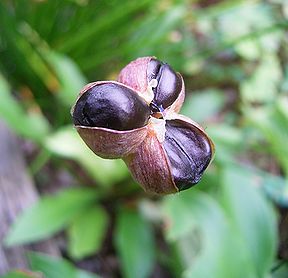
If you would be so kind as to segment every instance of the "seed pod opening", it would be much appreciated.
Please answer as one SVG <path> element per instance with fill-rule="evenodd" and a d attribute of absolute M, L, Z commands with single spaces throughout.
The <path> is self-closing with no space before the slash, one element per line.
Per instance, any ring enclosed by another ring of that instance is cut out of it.
<path fill-rule="evenodd" d="M 150 108 L 153 113 L 164 112 L 164 114 L 172 112 L 179 112 L 183 103 L 185 95 L 184 81 L 181 75 L 173 70 L 169 65 L 162 62 L 153 57 L 141 57 L 131 62 L 122 69 L 118 77 L 119 82 L 132 88 L 141 96 L 146 99 L 150 106 Z M 151 82 L 154 78 L 156 82 Z"/>
<path fill-rule="evenodd" d="M 205 169 L 208 167 L 213 155 L 213 148 L 210 141 L 207 137 L 205 133 L 195 126 L 180 120 L 166 120 L 166 130 L 164 143 L 164 147 L 171 165 L 172 175 L 176 185 L 180 191 L 187 189 L 199 182 Z"/>
<path fill-rule="evenodd" d="M 125 130 L 130 130 L 142 127 L 146 125 L 148 121 L 150 113 L 149 107 L 143 99 L 136 94 L 133 90 L 126 86 L 117 82 L 102 82 L 91 87 L 81 95 L 77 101 L 72 113 L 73 121 L 75 126 L 101 127 L 120 131 Z"/>
<path fill-rule="evenodd" d="M 157 79 L 157 85 L 152 89 L 154 94 L 154 98 L 150 106 L 153 112 L 162 112 L 166 108 L 173 104 L 178 97 L 182 89 L 182 80 L 181 76 L 177 73 L 167 64 L 160 61 L 156 59 L 152 58 L 149 63 L 147 69 L 147 78 L 149 83 L 153 79 Z"/>

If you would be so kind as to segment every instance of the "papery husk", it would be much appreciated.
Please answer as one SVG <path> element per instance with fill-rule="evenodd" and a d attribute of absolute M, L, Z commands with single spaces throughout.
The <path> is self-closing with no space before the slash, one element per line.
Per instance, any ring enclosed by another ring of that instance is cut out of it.
<path fill-rule="evenodd" d="M 162 145 L 159 141 L 153 129 L 153 125 L 150 124 L 148 133 L 145 139 L 137 149 L 134 153 L 132 153 L 126 157 L 124 157 L 124 160 L 131 173 L 134 178 L 144 189 L 147 192 L 155 194 L 167 194 L 174 193 L 179 191 L 174 182 L 166 153 Z"/>
<path fill-rule="evenodd" d="M 134 89 L 140 96 L 146 92 L 148 86 L 147 73 L 147 68 L 149 63 L 152 58 L 156 58 L 151 56 L 152 57 L 144 57 L 138 58 L 135 60 L 131 62 L 122 69 L 118 77 L 117 81 L 130 87 Z"/>
<path fill-rule="evenodd" d="M 148 130 L 147 126 L 131 130 L 125 131 L 120 131 L 104 128 L 93 127 L 79 126 L 75 126 L 79 134 L 88 147 L 97 155 L 103 158 L 110 159 L 122 158 L 132 152 L 143 142 L 147 135 Z"/>

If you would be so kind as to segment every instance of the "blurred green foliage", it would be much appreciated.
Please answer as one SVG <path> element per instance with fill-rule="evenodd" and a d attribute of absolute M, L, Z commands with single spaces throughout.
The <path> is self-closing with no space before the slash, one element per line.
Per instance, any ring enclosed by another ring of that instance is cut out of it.
<path fill-rule="evenodd" d="M 37 181 L 46 164 L 56 165 L 61 170 L 70 172 L 74 179 L 73 188 L 59 189 L 59 194 L 42 197 L 38 203 L 25 211 L 13 225 L 5 241 L 6 246 L 30 243 L 50 237 L 64 229 L 67 233 L 66 251 L 69 262 L 61 258 L 57 259 L 35 253 L 29 254 L 31 273 L 12 272 L 3 277 L 37 277 L 39 271 L 49 278 L 66 277 L 97 277 L 90 273 L 77 269 L 76 263 L 101 252 L 108 240 L 119 267 L 111 271 L 115 277 L 120 272 L 122 277 L 155 277 L 157 268 L 164 272 L 157 277 L 230 278 L 283 278 L 288 276 L 287 263 L 277 261 L 278 235 L 277 207 L 288 207 L 288 51 L 287 42 L 288 2 L 283 0 L 211 1 L 176 0 L 102 1 L 83 0 L 43 1 L 5 0 L 0 2 L 0 115 L 19 136 L 34 143 L 38 154 L 29 161 L 30 170 Z M 201 123 L 215 142 L 217 156 L 198 186 L 175 195 L 161 198 L 146 195 L 132 180 L 124 164 L 117 160 L 103 160 L 93 155 L 79 138 L 71 125 L 70 110 L 81 87 L 88 81 L 114 79 L 121 68 L 136 57 L 149 55 L 156 56 L 184 74 L 187 94 L 182 113 Z M 70 165 L 77 162 L 77 171 Z"/>

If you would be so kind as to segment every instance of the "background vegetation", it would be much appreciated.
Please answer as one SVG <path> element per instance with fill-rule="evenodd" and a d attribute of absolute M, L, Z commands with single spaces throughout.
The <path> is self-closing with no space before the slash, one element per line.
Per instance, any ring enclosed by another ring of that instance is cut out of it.
<path fill-rule="evenodd" d="M 20 136 L 30 172 L 42 197 L 39 202 L 25 211 L 13 225 L 3 244 L 7 246 L 31 243 L 51 237 L 66 244 L 60 244 L 63 258 L 54 258 L 38 253 L 29 253 L 30 270 L 43 272 L 48 278 L 82 277 L 144 277 L 243 278 L 288 277 L 287 250 L 279 234 L 287 236 L 287 224 L 279 230 L 279 223 L 285 216 L 288 199 L 288 43 L 288 2 L 284 0 L 256 1 L 212 1 L 148 0 L 128 1 L 81 0 L 45 1 L 3 0 L 0 5 L 0 116 Z M 216 143 L 216 157 L 200 184 L 191 189 L 172 196 L 162 197 L 149 196 L 132 180 L 124 164 L 118 160 L 103 160 L 93 155 L 79 138 L 71 124 L 70 109 L 81 87 L 90 81 L 115 79 L 120 69 L 135 57 L 154 55 L 184 75 L 187 93 L 186 102 L 181 112 L 202 124 Z M 12 269 L 5 277 L 16 277 Z"/>

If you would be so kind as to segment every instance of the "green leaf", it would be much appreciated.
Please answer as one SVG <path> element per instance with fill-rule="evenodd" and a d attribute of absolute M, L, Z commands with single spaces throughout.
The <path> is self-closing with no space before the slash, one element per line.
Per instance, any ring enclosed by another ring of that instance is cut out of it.
<path fill-rule="evenodd" d="M 281 41 L 281 39 L 283 36 L 282 30 L 277 30 L 277 29 L 272 32 L 261 36 L 257 38 L 258 37 L 254 37 L 246 39 L 241 40 L 235 47 L 236 51 L 243 57 L 249 60 L 255 60 L 260 58 L 264 55 L 262 54 L 265 53 L 265 55 L 278 51 L 279 46 Z"/>
<path fill-rule="evenodd" d="M 65 104 L 69 107 L 71 107 L 75 101 L 80 91 L 85 84 L 88 83 L 87 81 L 75 63 L 68 57 L 55 52 L 50 51 L 50 52 L 45 53 L 45 58 L 51 65 L 55 71 L 58 79 L 60 83 L 59 91 L 56 96 Z"/>
<path fill-rule="evenodd" d="M 122 160 L 111 160 L 103 159 L 95 155 L 85 144 L 72 126 L 62 128 L 58 131 L 47 138 L 45 142 L 47 149 L 56 154 L 68 158 L 73 159 L 80 163 L 95 180 L 101 185 L 108 186 L 124 179 L 128 174 L 127 168 Z"/>
<path fill-rule="evenodd" d="M 284 261 L 279 261 L 281 262 L 275 262 L 275 264 L 272 271 L 272 276 L 270 277 L 275 278 L 286 278 L 288 275 L 288 263 Z"/>
<path fill-rule="evenodd" d="M 167 217 L 168 229 L 166 229 L 166 234 L 169 241 L 176 242 L 186 268 L 184 273 L 184 277 L 195 277 L 216 278 L 231 277 L 236 278 L 247 277 L 252 278 L 251 273 L 251 267 L 243 254 L 243 250 L 237 239 L 235 239 L 224 211 L 216 201 L 207 194 L 196 190 L 191 190 L 172 196 L 166 197 L 163 204 L 164 213 Z M 235 250 L 237 250 L 237 260 L 235 257 Z M 243 268 L 241 272 L 238 271 Z"/>
<path fill-rule="evenodd" d="M 197 93 L 193 92 L 193 94 L 188 96 L 185 100 L 181 113 L 191 118 L 197 122 L 204 122 L 218 113 L 219 113 L 225 104 L 224 96 L 222 92 L 215 89 L 208 89 Z M 205 109 L 202 108 L 205 107 Z"/>
<path fill-rule="evenodd" d="M 115 29 L 115 28 L 119 28 L 119 23 L 127 22 L 127 18 L 131 18 L 132 15 L 147 7 L 151 0 L 143 0 L 137 2 L 123 1 L 122 6 L 114 5 L 114 8 L 107 10 L 105 14 L 99 14 L 98 20 L 94 20 L 89 22 L 84 22 L 80 27 L 79 31 L 62 42 L 61 46 L 58 48 L 63 52 L 71 52 L 72 50 L 76 51 L 84 47 L 84 44 L 93 41 L 94 39 L 105 35 L 105 33 Z"/>
<path fill-rule="evenodd" d="M 287 109 L 288 101 L 286 97 L 278 98 L 278 101 L 272 103 L 268 106 L 256 108 L 251 106 L 252 107 L 246 107 L 244 110 L 245 115 L 249 122 L 261 132 L 266 140 L 269 144 L 267 149 L 273 153 L 280 163 L 286 175 L 288 175 L 288 150 L 286 146 L 288 138 L 288 116 Z"/>
<path fill-rule="evenodd" d="M 53 91 L 53 89 L 57 84 L 57 80 L 53 72 L 49 66 L 42 58 L 40 54 L 38 49 L 35 49 L 35 41 L 39 41 L 39 37 L 35 38 L 35 31 L 28 25 L 26 20 L 17 21 L 15 17 L 11 17 L 7 12 L 6 8 L 1 7 L 0 12 L 1 22 L 6 28 L 1 29 L 1 34 L 3 30 L 3 37 L 7 44 L 5 51 L 7 55 L 13 55 L 13 61 L 18 67 L 13 70 L 13 74 L 17 77 L 18 81 L 22 82 L 22 74 L 24 79 L 28 80 L 28 84 L 35 88 L 33 85 L 39 84 L 38 81 L 41 80 L 42 85 L 46 84 L 45 85 L 47 89 Z M 27 85 L 27 82 L 22 85 Z M 34 76 L 34 80 L 32 79 Z"/>
<path fill-rule="evenodd" d="M 28 209 L 21 215 L 16 220 L 5 241 L 7 246 L 32 242 L 46 238 L 52 235 L 65 227 L 79 213 L 85 209 L 96 199 L 96 191 L 85 188 L 71 188 L 64 190 L 55 196 L 47 196 L 42 198 L 39 202 Z"/>
<path fill-rule="evenodd" d="M 256 188 L 254 171 L 252 171 L 238 167 L 230 167 L 224 170 L 222 192 L 222 202 L 233 227 L 235 236 L 239 236 L 246 250 L 246 255 L 250 262 L 253 264 L 257 277 L 266 277 L 270 271 L 276 253 L 277 239 L 277 223 L 275 214 L 267 200 L 261 195 L 261 191 Z"/>
<path fill-rule="evenodd" d="M 217 194 L 217 201 L 206 193 L 195 190 L 195 189 L 165 198 L 163 205 L 164 212 L 167 218 L 168 227 L 166 231 L 167 239 L 173 243 L 177 243 L 179 251 L 186 266 L 185 277 L 199 277 L 216 278 L 231 277 L 236 278 L 247 277 L 252 278 L 265 277 L 269 274 L 276 251 L 277 225 L 275 214 L 267 200 L 261 195 L 261 191 L 257 189 L 251 183 L 257 181 L 251 171 L 244 171 L 239 168 L 228 167 L 224 172 L 222 183 Z M 237 249 L 237 256 L 234 255 Z"/>
<path fill-rule="evenodd" d="M 95 274 L 93 274 L 89 272 L 81 270 L 77 270 L 77 278 L 99 278 L 101 277 Z"/>
<path fill-rule="evenodd" d="M 37 141 L 41 141 L 48 134 L 49 130 L 49 125 L 43 115 L 39 113 L 32 113 L 28 114 L 24 111 L 19 103 L 13 97 L 10 92 L 10 89 L 8 83 L 0 73 L 0 90 L 1 94 L 0 109 L 0 117 L 4 119 L 10 127 L 14 129 L 18 134 L 23 136 Z"/>
<path fill-rule="evenodd" d="M 45 275 L 45 278 L 99 278 L 99 276 L 76 268 L 68 261 L 60 258 L 52 257 L 44 254 L 33 252 L 29 252 L 28 256 L 31 268 L 34 271 L 39 271 Z"/>
<path fill-rule="evenodd" d="M 234 160 L 234 156 L 235 152 L 241 152 L 246 147 L 242 130 L 238 128 L 233 127 L 232 125 L 224 124 L 216 124 L 207 128 L 207 132 L 214 142 L 216 147 L 216 151 L 215 162 L 219 161 L 223 163 L 228 164 Z"/>
<path fill-rule="evenodd" d="M 75 278 L 77 277 L 75 267 L 67 261 L 54 257 L 49 256 L 39 253 L 30 252 L 28 255 L 29 262 L 30 266 L 33 271 L 38 271 L 42 273 L 48 278 L 65 278 L 63 277 Z"/>
<path fill-rule="evenodd" d="M 12 271 L 0 277 L 3 278 L 43 278 L 43 276 L 42 275 L 38 273 L 34 273 L 26 270 L 14 270 L 16 271 Z"/>
<path fill-rule="evenodd" d="M 225 13 L 219 14 L 219 26 L 223 33 L 226 39 L 234 39 L 240 36 L 247 34 L 252 30 L 258 29 L 272 25 L 274 21 L 271 11 L 266 3 L 259 2 L 255 1 L 243 1 L 244 3 L 233 9 L 227 9 Z"/>
<path fill-rule="evenodd" d="M 142 48 L 141 45 L 145 45 L 145 48 L 150 48 L 160 44 L 167 39 L 167 35 L 174 28 L 181 23 L 181 20 L 186 16 L 187 10 L 184 4 L 180 5 L 176 5 L 171 9 L 167 9 L 161 12 L 159 10 L 154 13 L 152 12 L 147 20 L 142 22 L 141 23 L 127 42 L 125 52 L 130 53 L 137 56 L 143 56 L 147 53 L 147 49 Z M 161 57 L 163 54 L 164 49 L 160 50 L 160 52 L 156 46 L 155 50 L 159 52 L 160 56 L 157 54 L 158 58 L 165 59 L 165 56 Z"/>
<path fill-rule="evenodd" d="M 100 248 L 103 240 L 106 234 L 108 223 L 108 215 L 102 207 L 98 206 L 94 206 L 93 208 L 90 208 L 84 211 L 78 216 L 77 216 L 68 230 L 69 242 L 69 252 L 72 257 L 79 259 L 97 252 Z"/>
<path fill-rule="evenodd" d="M 261 48 L 257 39 L 253 38 L 251 38 L 249 39 L 243 40 L 236 45 L 235 47 L 237 51 L 240 55 L 248 60 L 254 60 L 258 59 L 261 55 Z"/>
<path fill-rule="evenodd" d="M 286 207 L 288 207 L 288 180 L 280 176 L 276 176 L 263 171 L 259 173 L 259 175 L 262 179 L 262 186 L 266 194 L 275 202 L 281 206 Z"/>
<path fill-rule="evenodd" d="M 250 78 L 242 82 L 240 86 L 241 91 L 242 99 L 247 102 L 272 102 L 275 98 L 277 93 L 280 80 L 281 76 L 281 71 L 280 64 L 277 57 L 275 55 L 271 55 L 267 54 L 262 58 L 261 62 L 255 71 Z"/>
<path fill-rule="evenodd" d="M 149 277 L 153 268 L 155 261 L 155 248 L 153 234 L 148 222 L 136 211 L 126 209 L 120 211 L 117 217 L 117 221 L 115 233 L 115 243 L 121 262 L 121 267 L 124 277 L 129 278 L 133 278 L 135 277 L 140 278 Z"/>

